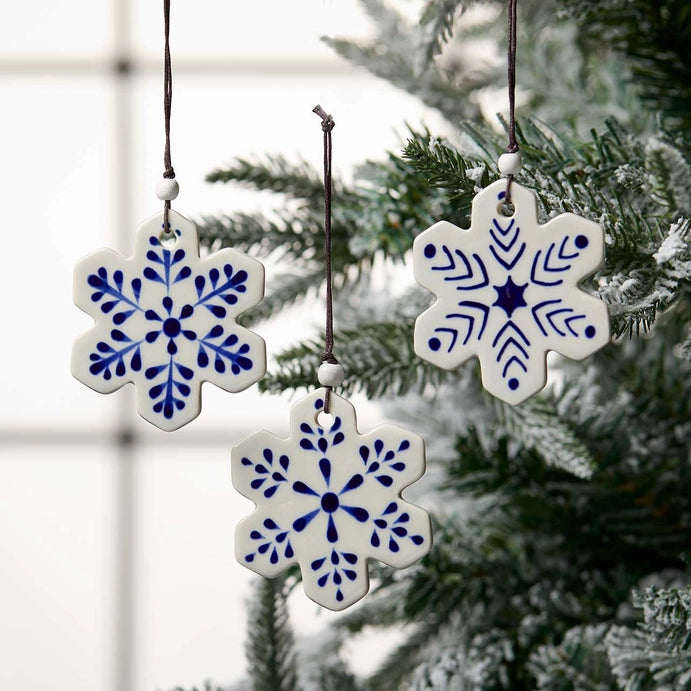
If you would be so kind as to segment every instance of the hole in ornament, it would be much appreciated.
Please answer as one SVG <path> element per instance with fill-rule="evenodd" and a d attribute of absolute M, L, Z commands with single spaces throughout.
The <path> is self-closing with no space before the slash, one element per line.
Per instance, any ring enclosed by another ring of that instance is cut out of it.
<path fill-rule="evenodd" d="M 333 415 L 329 413 L 326 413 L 322 410 L 316 414 L 315 418 L 315 422 L 321 427 L 325 429 L 329 429 L 333 424 L 335 419 Z"/>
<path fill-rule="evenodd" d="M 512 217 L 515 212 L 515 208 L 514 204 L 510 202 L 508 203 L 502 201 L 497 207 L 498 213 L 505 217 Z"/>
<path fill-rule="evenodd" d="M 172 229 L 167 231 L 162 231 L 159 237 L 159 241 L 162 246 L 169 249 L 173 247 L 177 244 L 178 240 L 178 236 Z"/>

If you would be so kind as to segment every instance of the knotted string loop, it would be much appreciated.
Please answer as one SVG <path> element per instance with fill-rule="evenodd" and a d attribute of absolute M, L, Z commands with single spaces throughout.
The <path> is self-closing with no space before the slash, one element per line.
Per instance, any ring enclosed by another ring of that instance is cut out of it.
<path fill-rule="evenodd" d="M 332 160 L 332 133 L 335 123 L 331 115 L 327 114 L 321 106 L 317 105 L 312 109 L 321 119 L 321 126 L 323 133 L 324 194 L 325 210 L 324 230 L 325 236 L 325 264 L 326 286 L 326 311 L 325 348 L 321 355 L 321 361 L 333 364 L 339 364 L 333 353 L 334 343 L 333 329 L 332 260 Z M 327 385 L 324 406 L 324 411 L 328 413 L 331 387 Z"/>

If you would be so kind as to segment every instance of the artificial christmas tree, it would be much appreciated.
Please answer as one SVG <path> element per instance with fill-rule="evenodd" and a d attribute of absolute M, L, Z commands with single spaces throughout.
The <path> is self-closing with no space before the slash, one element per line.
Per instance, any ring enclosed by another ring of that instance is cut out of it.
<path fill-rule="evenodd" d="M 371 397 L 398 397 L 386 411 L 435 443 L 428 448 L 428 462 L 439 478 L 434 550 L 420 564 L 399 575 L 382 568 L 376 572 L 378 586 L 364 605 L 339 619 L 321 657 L 324 675 L 300 669 L 300 689 L 358 688 L 338 657 L 339 642 L 368 626 L 406 626 L 407 638 L 361 686 L 369 691 L 473 689 L 691 689 L 691 570 L 687 560 L 691 545 L 691 252 L 688 241 L 691 218 L 691 9 L 685 0 L 520 1 L 518 88 L 534 119 L 519 117 L 518 139 L 525 164 L 515 181 L 537 193 L 539 223 L 568 211 L 601 224 L 606 234 L 606 263 L 586 286 L 609 305 L 613 342 L 584 363 L 557 361 L 558 376 L 548 389 L 514 408 L 492 398 L 482 390 L 476 361 L 448 373 L 414 356 L 413 319 L 431 303 L 429 293 L 414 286 L 402 297 L 373 293 L 348 313 L 348 288 L 379 260 L 410 263 L 414 237 L 440 217 L 467 228 L 472 198 L 498 176 L 495 163 L 505 141 L 482 116 L 482 95 L 506 80 L 500 60 L 468 65 L 458 47 L 483 37 L 500 44 L 504 36 L 503 2 L 427 0 L 419 26 L 408 23 L 392 1 L 360 0 L 380 31 L 370 44 L 359 45 L 345 39 L 326 39 L 340 55 L 416 96 L 442 114 L 457 129 L 455 137 L 442 139 L 427 131 L 411 131 L 405 149 L 363 166 L 354 185 L 335 184 L 333 268 L 341 318 L 335 329 L 347 375 L 345 393 L 361 390 Z M 209 176 L 211 182 L 235 182 L 286 195 L 295 202 L 271 217 L 241 214 L 204 220 L 199 232 L 206 245 L 225 242 L 263 254 L 280 253 L 291 265 L 250 319 L 266 318 L 313 290 L 322 278 L 321 175 L 306 164 L 271 155 L 255 161 L 242 160 Z M 259 385 L 268 392 L 311 387 L 321 347 L 316 338 L 279 354 L 277 368 Z M 342 679 L 342 686 L 324 686 L 329 678 Z"/>

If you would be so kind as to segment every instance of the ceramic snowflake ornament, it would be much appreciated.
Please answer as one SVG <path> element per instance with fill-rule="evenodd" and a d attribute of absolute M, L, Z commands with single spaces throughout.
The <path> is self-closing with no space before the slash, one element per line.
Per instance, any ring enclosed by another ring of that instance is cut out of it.
<path fill-rule="evenodd" d="M 291 410 L 289 438 L 283 440 L 266 431 L 257 432 L 238 443 L 232 450 L 232 481 L 237 490 L 256 504 L 256 510 L 236 526 L 235 551 L 238 561 L 263 576 L 275 577 L 296 562 L 300 565 L 305 593 L 318 604 L 333 610 L 342 610 L 363 597 L 369 588 L 367 558 L 374 558 L 396 568 L 408 567 L 428 553 L 431 546 L 431 530 L 429 516 L 425 511 L 401 498 L 401 491 L 423 475 L 425 463 L 423 441 L 419 436 L 392 425 L 384 425 L 365 435 L 358 433 L 354 408 L 348 401 L 332 393 L 329 406 L 331 418 L 327 428 L 320 425 L 319 414 L 323 410 L 325 389 L 319 389 L 294 405 Z"/>
<path fill-rule="evenodd" d="M 74 298 L 76 305 L 95 319 L 95 326 L 75 341 L 72 353 L 72 373 L 77 379 L 100 393 L 111 393 L 130 381 L 136 386 L 139 415 L 163 430 L 172 431 L 193 420 L 201 410 L 201 382 L 209 381 L 230 392 L 240 392 L 261 378 L 266 370 L 265 343 L 258 335 L 236 324 L 236 317 L 263 299 L 264 271 L 262 264 L 232 249 L 225 249 L 200 260 L 196 228 L 193 223 L 170 209 L 169 222 L 174 232 L 169 241 L 162 235 L 163 213 L 159 213 L 143 223 L 137 231 L 134 256 L 128 259 L 106 248 L 86 257 L 77 264 L 74 275 Z"/>
<path fill-rule="evenodd" d="M 515 210 L 511 217 L 503 215 L 501 208 L 507 186 L 505 180 L 498 180 L 481 191 L 473 200 L 470 230 L 464 230 L 446 221 L 436 223 L 416 238 L 413 251 L 415 279 L 437 296 L 436 302 L 416 320 L 414 341 L 415 351 L 421 357 L 444 369 L 455 369 L 474 355 L 480 359 L 483 385 L 487 391 L 511 404 L 519 403 L 543 388 L 546 382 L 546 352 L 552 350 L 576 360 L 583 359 L 606 344 L 610 336 L 608 312 L 605 303 L 583 291 L 578 284 L 602 264 L 604 256 L 604 235 L 600 225 L 570 213 L 559 215 L 543 225 L 538 225 L 536 198 L 531 191 L 513 182 L 511 188 L 511 200 Z"/>

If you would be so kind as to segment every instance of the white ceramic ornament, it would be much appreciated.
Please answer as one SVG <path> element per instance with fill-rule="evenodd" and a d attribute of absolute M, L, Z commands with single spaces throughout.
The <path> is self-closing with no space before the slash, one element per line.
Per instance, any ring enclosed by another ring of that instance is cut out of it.
<path fill-rule="evenodd" d="M 130 381 L 136 385 L 139 415 L 163 430 L 172 431 L 193 420 L 201 412 L 201 382 L 209 381 L 230 392 L 241 391 L 260 379 L 266 371 L 265 343 L 261 337 L 237 324 L 235 317 L 262 300 L 264 288 L 263 264 L 232 249 L 224 249 L 200 260 L 196 227 L 193 223 L 176 212 L 169 210 L 169 223 L 174 232 L 168 240 L 162 233 L 164 212 L 157 214 L 143 223 L 137 231 L 134 256 L 126 258 L 108 249 L 99 250 L 81 260 L 74 271 L 74 298 L 76 305 L 96 320 L 94 327 L 77 339 L 72 350 L 72 373 L 77 379 L 100 393 L 111 393 Z"/>
<path fill-rule="evenodd" d="M 401 491 L 422 476 L 425 464 L 423 440 L 419 436 L 393 425 L 384 425 L 365 435 L 358 433 L 354 407 L 347 401 L 331 392 L 329 410 L 332 417 L 327 426 L 321 427 L 318 417 L 323 410 L 325 389 L 319 389 L 293 405 L 290 416 L 290 436 L 284 440 L 266 431 L 259 431 L 239 442 L 232 450 L 232 481 L 237 490 L 256 504 L 256 510 L 236 526 L 235 553 L 239 562 L 262 576 L 275 577 L 295 563 L 300 564 L 305 592 L 315 602 L 332 610 L 343 610 L 367 594 L 369 583 L 367 559 L 372 558 L 398 568 L 410 566 L 429 552 L 431 545 L 430 519 L 425 511 L 401 498 Z"/>
<path fill-rule="evenodd" d="M 436 302 L 415 321 L 414 350 L 422 358 L 444 369 L 455 369 L 474 355 L 480 359 L 483 386 L 490 393 L 511 404 L 519 403 L 542 389 L 546 382 L 546 352 L 552 350 L 576 360 L 583 359 L 608 343 L 610 336 L 608 311 L 604 302 L 582 290 L 578 283 L 601 266 L 604 258 L 604 235 L 600 225 L 570 213 L 559 215 L 543 225 L 538 225 L 536 198 L 531 191 L 514 182 L 511 187 L 512 217 L 503 216 L 501 208 L 505 196 L 506 180 L 498 180 L 481 191 L 473 200 L 470 230 L 464 230 L 446 221 L 436 223 L 416 238 L 413 251 L 415 279 L 438 297 Z"/>

